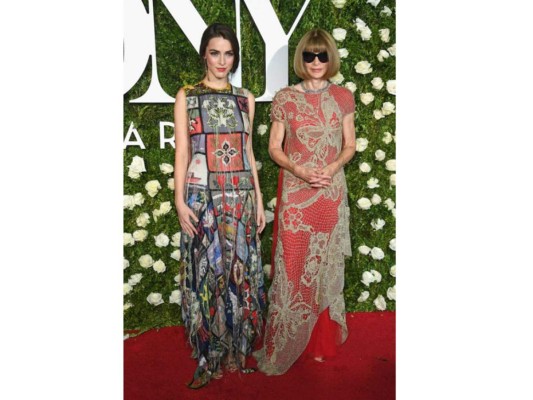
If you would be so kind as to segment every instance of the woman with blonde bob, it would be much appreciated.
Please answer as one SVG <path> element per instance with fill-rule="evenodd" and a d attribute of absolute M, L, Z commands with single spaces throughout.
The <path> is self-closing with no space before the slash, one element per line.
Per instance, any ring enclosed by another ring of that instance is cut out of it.
<path fill-rule="evenodd" d="M 343 167 L 355 155 L 354 98 L 348 89 L 330 83 L 328 79 L 337 74 L 340 66 L 338 51 L 331 35 L 322 29 L 313 29 L 305 34 L 297 46 L 294 57 L 294 70 L 303 81 L 278 91 L 272 103 L 269 151 L 271 157 L 280 167 L 276 213 L 274 227 L 272 262 L 274 274 L 269 294 L 270 303 L 263 348 L 254 353 L 260 370 L 269 375 L 284 374 L 303 353 L 320 362 L 335 355 L 337 346 L 346 341 L 347 333 L 343 293 L 345 257 L 352 255 L 348 229 L 349 217 L 346 182 Z"/>

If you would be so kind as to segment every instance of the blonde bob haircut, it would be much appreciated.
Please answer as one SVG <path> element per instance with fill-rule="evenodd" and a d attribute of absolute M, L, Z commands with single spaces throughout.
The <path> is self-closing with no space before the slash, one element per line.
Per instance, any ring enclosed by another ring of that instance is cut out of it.
<path fill-rule="evenodd" d="M 294 62 L 293 64 L 296 75 L 302 79 L 310 79 L 310 77 L 306 70 L 303 58 L 303 52 L 306 51 L 317 53 L 326 51 L 328 55 L 328 68 L 324 77 L 325 80 L 329 79 L 337 74 L 340 68 L 340 59 L 335 41 L 333 37 L 329 33 L 322 29 L 314 29 L 307 32 L 298 43 L 294 56 Z"/>

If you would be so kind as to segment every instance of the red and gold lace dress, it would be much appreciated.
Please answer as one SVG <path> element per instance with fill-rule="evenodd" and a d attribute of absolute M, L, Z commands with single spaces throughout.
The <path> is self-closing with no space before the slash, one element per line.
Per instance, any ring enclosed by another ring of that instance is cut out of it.
<path fill-rule="evenodd" d="M 281 169 L 278 184 L 278 197 L 274 229 L 272 266 L 276 269 L 269 293 L 270 302 L 263 348 L 254 353 L 261 371 L 270 375 L 283 374 L 306 351 L 315 356 L 329 356 L 335 353 L 336 346 L 344 342 L 348 335 L 345 318 L 345 305 L 343 296 L 345 256 L 351 256 L 351 247 L 348 227 L 349 219 L 346 182 L 343 168 L 336 173 L 329 188 L 316 189 L 286 170 Z M 287 87 L 276 94 L 272 104 L 271 120 L 283 122 L 285 129 L 284 153 L 296 164 L 308 167 L 324 167 L 336 160 L 343 146 L 342 121 L 344 116 L 354 112 L 355 106 L 352 93 L 347 89 L 332 84 L 321 93 L 312 94 L 299 92 L 293 87 Z"/>

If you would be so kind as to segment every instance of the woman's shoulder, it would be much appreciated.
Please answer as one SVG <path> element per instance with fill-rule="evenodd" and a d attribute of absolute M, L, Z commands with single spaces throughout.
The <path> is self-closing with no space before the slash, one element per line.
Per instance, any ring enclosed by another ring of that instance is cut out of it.
<path fill-rule="evenodd" d="M 353 94 L 348 88 L 341 86 L 340 86 L 336 84 L 332 83 L 330 85 L 330 90 L 342 96 L 353 96 Z"/>

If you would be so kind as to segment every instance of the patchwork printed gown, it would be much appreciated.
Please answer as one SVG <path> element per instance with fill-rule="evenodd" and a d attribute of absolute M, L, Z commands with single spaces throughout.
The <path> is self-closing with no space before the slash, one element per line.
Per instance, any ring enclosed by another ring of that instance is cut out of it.
<path fill-rule="evenodd" d="M 182 259 L 181 271 L 182 305 L 182 316 L 198 367 L 216 371 L 227 356 L 239 362 L 239 355 L 249 355 L 262 327 L 266 298 L 256 220 L 256 196 L 253 177 L 246 150 L 246 144 L 250 134 L 247 90 L 231 86 L 226 90 L 215 90 L 201 84 L 185 87 L 188 113 L 191 156 L 186 178 L 185 196 L 187 204 L 199 219 L 196 235 L 192 238 L 183 232 L 181 245 Z"/>

